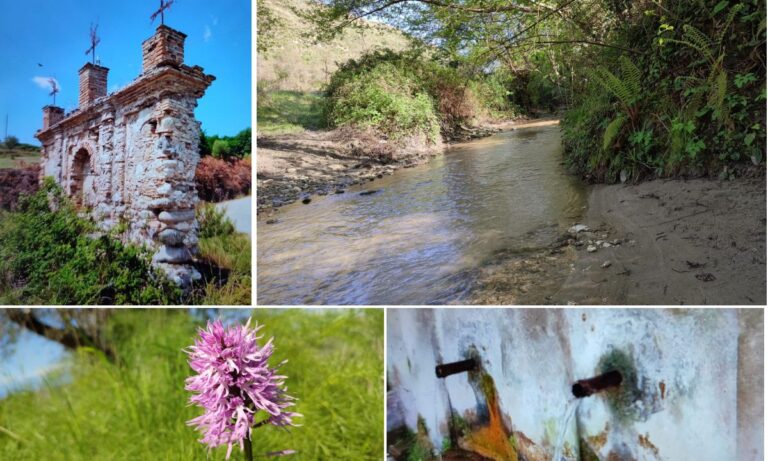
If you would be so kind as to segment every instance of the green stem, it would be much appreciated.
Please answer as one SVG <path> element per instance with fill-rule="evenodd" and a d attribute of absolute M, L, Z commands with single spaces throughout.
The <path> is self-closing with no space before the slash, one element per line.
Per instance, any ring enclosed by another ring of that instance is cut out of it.
<path fill-rule="evenodd" d="M 245 461 L 253 461 L 252 448 L 251 442 L 249 438 L 247 436 L 244 440 L 244 445 Z"/>

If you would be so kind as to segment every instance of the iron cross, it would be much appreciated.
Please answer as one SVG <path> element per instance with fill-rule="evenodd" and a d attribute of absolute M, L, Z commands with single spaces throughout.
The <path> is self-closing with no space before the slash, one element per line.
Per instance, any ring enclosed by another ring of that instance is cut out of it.
<path fill-rule="evenodd" d="M 160 8 L 155 12 L 151 16 L 151 21 L 154 21 L 158 15 L 161 17 L 161 25 L 164 25 L 164 11 L 172 5 L 174 0 L 160 0 Z"/>
<path fill-rule="evenodd" d="M 53 106 L 55 106 L 55 103 L 56 95 L 59 91 L 59 89 L 55 79 L 49 77 L 48 81 L 51 88 L 51 92 L 50 95 L 53 96 Z"/>
<path fill-rule="evenodd" d="M 90 30 L 90 38 L 91 46 L 85 53 L 86 55 L 92 52 L 92 62 L 95 66 L 95 52 L 96 46 L 100 43 L 100 39 L 97 34 L 98 23 L 94 26 L 92 23 Z"/>

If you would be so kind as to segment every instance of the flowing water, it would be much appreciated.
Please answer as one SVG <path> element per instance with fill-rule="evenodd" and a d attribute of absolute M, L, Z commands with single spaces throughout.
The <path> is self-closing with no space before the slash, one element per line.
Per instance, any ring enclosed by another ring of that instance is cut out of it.
<path fill-rule="evenodd" d="M 558 437 L 556 441 L 554 454 L 552 460 L 555 461 L 563 461 L 563 456 L 565 437 L 568 430 L 570 421 L 576 411 L 581 399 L 574 398 L 568 402 L 563 416 L 560 421 L 559 432 Z"/>
<path fill-rule="evenodd" d="M 275 216 L 279 223 L 267 225 L 261 217 L 257 227 L 257 290 L 259 304 L 439 304 L 460 302 L 467 299 L 478 271 L 499 250 L 544 246 L 554 240 L 581 214 L 585 200 L 585 187 L 564 171 L 558 126 L 517 129 L 454 147 L 426 164 L 397 172 L 393 175 L 339 195 L 314 198 L 308 206 L 298 203 L 282 208 Z M 379 192 L 369 195 L 359 195 L 366 190 Z"/>

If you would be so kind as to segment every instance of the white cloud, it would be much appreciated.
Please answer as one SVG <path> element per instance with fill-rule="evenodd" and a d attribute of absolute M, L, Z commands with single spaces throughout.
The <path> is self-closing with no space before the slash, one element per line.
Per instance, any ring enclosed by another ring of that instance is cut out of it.
<path fill-rule="evenodd" d="M 50 82 L 51 78 L 55 83 L 58 89 L 61 90 L 61 86 L 55 78 L 42 76 L 36 76 L 32 78 L 33 82 L 43 89 L 50 91 L 53 89 Z"/>
<path fill-rule="evenodd" d="M 203 38 L 205 42 L 207 42 L 211 39 L 212 35 L 212 31 L 210 26 L 206 25 L 205 24 Z"/>

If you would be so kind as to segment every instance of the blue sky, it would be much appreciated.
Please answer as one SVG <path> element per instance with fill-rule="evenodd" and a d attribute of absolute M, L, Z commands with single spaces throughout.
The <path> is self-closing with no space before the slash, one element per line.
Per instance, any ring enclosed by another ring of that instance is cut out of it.
<path fill-rule="evenodd" d="M 63 365 L 63 360 L 67 354 L 63 347 L 57 343 L 23 330 L 16 344 L 14 353 L 9 356 L 0 358 L 0 399 L 12 390 L 24 387 L 34 387 L 40 384 L 44 375 L 55 368 Z"/>
<path fill-rule="evenodd" d="M 148 17 L 159 7 L 159 0 L 114 1 L 110 0 L 3 0 L 0 7 L 0 138 L 5 137 L 5 116 L 9 114 L 8 134 L 17 136 L 21 142 L 39 144 L 33 135 L 41 124 L 43 106 L 52 103 L 46 81 L 48 77 L 56 78 L 61 89 L 55 101 L 67 111 L 77 107 L 78 93 L 78 70 L 91 59 L 84 54 L 89 45 L 89 26 L 98 22 L 98 33 L 101 39 L 96 54 L 102 65 L 109 68 L 108 91 L 113 91 L 131 82 L 141 71 L 141 42 L 153 34 L 160 18 L 153 25 Z M 185 64 L 198 65 L 217 78 L 200 101 L 195 114 L 208 134 L 232 135 L 251 125 L 251 0 L 175 0 L 165 19 L 165 24 L 186 34 Z"/>

